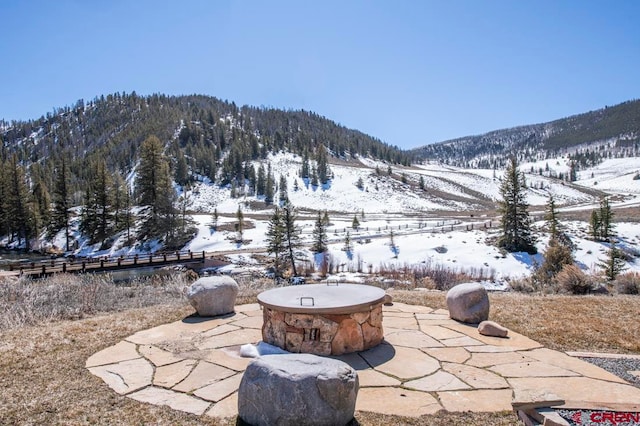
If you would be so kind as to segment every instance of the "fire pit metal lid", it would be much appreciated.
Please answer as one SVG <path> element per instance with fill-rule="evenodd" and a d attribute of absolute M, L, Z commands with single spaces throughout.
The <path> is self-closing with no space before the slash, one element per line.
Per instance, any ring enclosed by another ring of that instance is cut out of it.
<path fill-rule="evenodd" d="M 327 314 L 345 314 L 369 310 L 374 306 L 383 302 L 386 293 L 382 289 L 366 285 L 352 284 L 327 285 L 322 284 L 309 284 L 276 288 L 265 291 L 258 295 L 258 302 L 265 307 L 279 311 L 294 313 Z"/>

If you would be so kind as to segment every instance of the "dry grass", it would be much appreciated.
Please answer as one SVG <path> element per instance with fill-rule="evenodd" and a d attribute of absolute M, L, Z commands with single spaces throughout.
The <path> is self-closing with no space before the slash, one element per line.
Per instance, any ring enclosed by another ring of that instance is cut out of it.
<path fill-rule="evenodd" d="M 141 403 L 116 394 L 100 379 L 90 374 L 84 367 L 86 359 L 95 352 L 112 345 L 137 331 L 183 318 L 194 311 L 184 302 L 180 302 L 96 315 L 87 318 L 49 322 L 34 326 L 21 326 L 0 332 L 0 424 L 125 424 L 196 425 L 236 424 L 235 418 L 223 421 L 187 414 L 164 407 Z M 640 353 L 640 326 L 637 322 L 640 310 L 637 297 L 627 296 L 606 297 L 602 296 L 532 296 L 517 294 L 491 294 L 493 319 L 550 347 L 562 350 L 594 350 Z M 513 413 L 440 413 L 419 418 L 392 416 L 357 412 L 354 425 L 519 425 Z M 445 307 L 445 294 L 440 292 L 394 291 L 395 301 L 422 304 L 436 308 Z M 255 296 L 266 283 L 255 284 L 242 290 L 238 303 L 255 302 Z"/>
<path fill-rule="evenodd" d="M 517 293 L 490 293 L 491 310 L 490 318 L 515 331 L 533 339 L 552 349 L 567 351 L 583 351 L 629 353 L 640 353 L 640 297 L 620 295 L 613 296 L 595 295 L 582 296 L 560 295 L 528 295 Z M 428 306 L 436 308 L 446 308 L 445 292 L 434 292 L 397 291 L 393 293 L 395 301 Z"/>

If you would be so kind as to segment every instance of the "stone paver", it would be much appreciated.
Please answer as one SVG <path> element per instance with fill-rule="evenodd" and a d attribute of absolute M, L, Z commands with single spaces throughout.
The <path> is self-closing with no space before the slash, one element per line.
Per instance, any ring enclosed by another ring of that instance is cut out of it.
<path fill-rule="evenodd" d="M 173 409 L 183 411 L 194 414 L 199 415 L 203 414 L 211 404 L 183 393 L 155 387 L 148 387 L 139 391 L 129 395 L 133 399 L 143 402 L 151 403 L 157 405 L 167 405 Z"/>
<path fill-rule="evenodd" d="M 122 341 L 93 355 L 86 360 L 85 367 L 94 367 L 102 365 L 115 363 L 123 361 L 136 359 L 141 357 L 137 350 L 136 345 L 128 342 Z"/>
<path fill-rule="evenodd" d="M 441 367 L 438 361 L 418 349 L 401 347 L 394 348 L 390 345 L 381 345 L 370 350 L 361 353 L 362 357 L 378 371 L 404 380 L 422 377 L 438 370 Z M 390 359 L 386 359 L 389 352 L 384 346 L 393 348 L 391 349 L 396 351 Z"/>
<path fill-rule="evenodd" d="M 454 390 L 471 389 L 471 387 L 463 382 L 452 374 L 440 370 L 429 376 L 419 379 L 410 381 L 405 383 L 404 386 L 411 389 L 428 392 L 441 391 Z"/>
<path fill-rule="evenodd" d="M 356 403 L 356 410 L 378 412 L 378 413 L 412 417 L 418 417 L 425 414 L 433 414 L 442 409 L 436 398 L 427 393 L 403 389 L 395 387 L 384 387 L 382 388 L 365 388 L 360 390 L 358 396 Z"/>
<path fill-rule="evenodd" d="M 217 381 L 222 380 L 235 374 L 234 371 L 218 365 L 203 361 L 201 361 L 191 372 L 186 378 L 173 388 L 174 390 L 182 392 L 191 392 L 195 390 L 206 386 Z"/>
<path fill-rule="evenodd" d="M 497 374 L 487 370 L 467 365 L 443 362 L 442 367 L 445 371 L 454 375 L 475 389 L 495 389 L 508 388 L 509 386 L 505 379 Z"/>
<path fill-rule="evenodd" d="M 466 362 L 471 356 L 471 355 L 465 348 L 461 347 L 446 347 L 444 348 L 430 348 L 422 349 L 424 352 L 440 361 L 444 361 L 457 363 L 461 364 Z"/>
<path fill-rule="evenodd" d="M 640 390 L 601 368 L 563 353 L 544 348 L 539 343 L 510 330 L 507 339 L 480 335 L 476 326 L 459 323 L 449 318 L 446 310 L 396 303 L 383 308 L 385 341 L 371 350 L 334 357 L 350 365 L 358 372 L 360 388 L 355 409 L 385 414 L 416 417 L 435 413 L 442 409 L 450 411 L 500 411 L 512 409 L 512 402 L 520 404 L 545 404 L 538 400 L 540 395 L 553 395 L 555 402 L 562 401 L 567 408 L 595 408 L 640 411 Z M 243 373 L 252 358 L 240 358 L 240 345 L 260 342 L 263 313 L 258 304 L 237 305 L 233 314 L 212 318 L 187 317 L 183 320 L 138 332 L 119 343 L 90 356 L 85 366 L 115 391 L 142 402 L 163 405 L 193 414 L 221 418 L 237 416 L 238 389 Z"/>
<path fill-rule="evenodd" d="M 153 373 L 153 367 L 148 361 L 143 358 L 137 358 L 139 359 L 123 361 L 112 364 L 89 368 L 91 373 L 103 379 L 107 385 L 120 394 L 126 394 L 151 385 Z"/>
<path fill-rule="evenodd" d="M 190 374 L 197 362 L 196 360 L 182 360 L 181 362 L 158 367 L 155 370 L 153 381 L 153 385 L 167 388 L 171 388 L 179 383 L 183 380 Z"/>
<path fill-rule="evenodd" d="M 512 393 L 511 389 L 504 389 L 500 390 L 472 390 L 444 392 L 438 392 L 438 396 L 444 408 L 448 411 L 456 412 L 463 411 L 488 412 L 507 411 L 511 410 Z"/>

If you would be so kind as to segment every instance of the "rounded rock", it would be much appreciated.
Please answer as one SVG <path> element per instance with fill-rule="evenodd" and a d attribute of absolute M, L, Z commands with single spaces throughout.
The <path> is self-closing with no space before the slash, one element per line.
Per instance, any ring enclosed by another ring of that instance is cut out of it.
<path fill-rule="evenodd" d="M 217 276 L 213 277 L 205 277 L 199 279 L 189 286 L 187 293 L 188 300 L 200 316 L 215 316 L 222 315 L 233 312 L 238 291 L 238 286 L 235 280 L 227 276 Z"/>
<path fill-rule="evenodd" d="M 483 335 L 495 337 L 508 337 L 508 329 L 493 321 L 482 321 L 478 326 L 478 332 Z"/>
<path fill-rule="evenodd" d="M 345 425 L 353 419 L 359 385 L 356 371 L 347 364 L 341 361 L 309 354 L 289 354 L 285 355 L 267 355 L 254 360 L 248 366 L 242 378 L 238 392 L 238 412 L 241 419 L 246 423 L 257 426 L 264 425 Z"/>
<path fill-rule="evenodd" d="M 468 283 L 466 284 L 460 284 L 455 286 L 448 291 L 446 298 L 447 305 L 449 312 L 451 318 L 462 322 L 476 324 L 488 319 L 489 315 L 490 305 L 488 295 L 486 290 L 481 284 L 475 283 Z"/>

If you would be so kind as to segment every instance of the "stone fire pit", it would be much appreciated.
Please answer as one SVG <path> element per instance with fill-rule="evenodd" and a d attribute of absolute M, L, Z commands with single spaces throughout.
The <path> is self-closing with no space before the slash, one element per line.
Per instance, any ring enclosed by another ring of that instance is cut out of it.
<path fill-rule="evenodd" d="M 347 284 L 333 285 L 315 284 L 275 288 L 258 294 L 258 302 L 262 305 L 264 318 L 262 330 L 263 341 L 294 353 L 309 353 L 319 355 L 337 355 L 369 349 L 379 344 L 383 340 L 382 309 L 385 293 L 382 289 L 364 285 Z"/>

